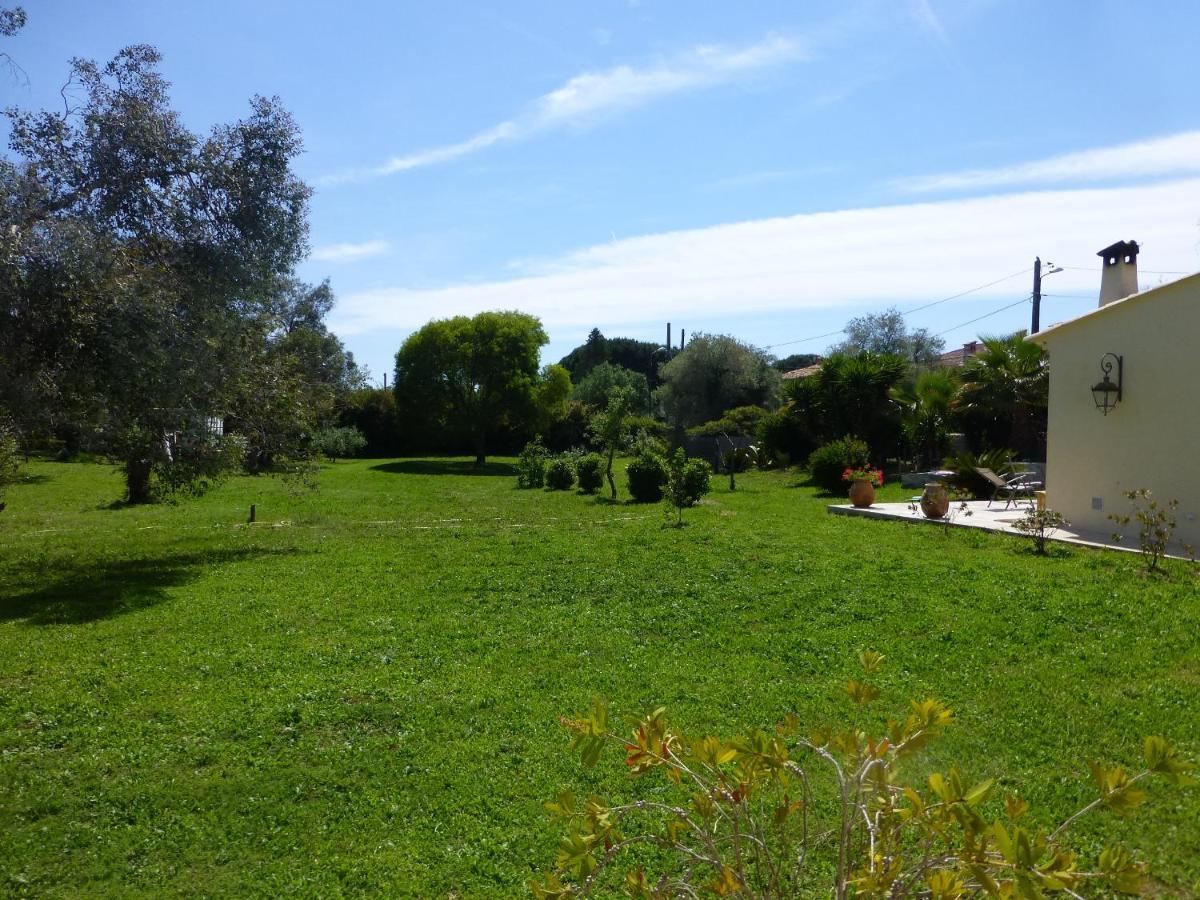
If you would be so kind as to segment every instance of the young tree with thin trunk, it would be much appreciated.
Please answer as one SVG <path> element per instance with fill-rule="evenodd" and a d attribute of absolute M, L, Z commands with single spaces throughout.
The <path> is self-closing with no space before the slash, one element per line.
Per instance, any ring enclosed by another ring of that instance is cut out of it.
<path fill-rule="evenodd" d="M 616 454 L 624 438 L 626 425 L 634 402 L 634 393 L 629 387 L 614 387 L 610 391 L 606 408 L 593 417 L 591 431 L 596 441 L 603 447 L 606 464 L 605 476 L 610 488 L 612 501 L 617 499 L 617 492 L 613 472 L 613 466 Z"/>

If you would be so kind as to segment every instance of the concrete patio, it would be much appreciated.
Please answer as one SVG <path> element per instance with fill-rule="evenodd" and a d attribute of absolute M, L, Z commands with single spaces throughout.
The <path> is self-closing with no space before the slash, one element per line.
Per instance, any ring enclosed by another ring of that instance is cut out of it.
<path fill-rule="evenodd" d="M 1012 527 L 1029 506 L 1024 500 L 1019 505 L 1006 508 L 1003 501 L 989 504 L 986 500 L 966 501 L 964 510 L 962 502 L 953 503 L 945 519 L 930 519 L 924 516 L 917 503 L 913 509 L 908 502 L 888 503 L 877 503 L 865 508 L 857 508 L 849 504 L 833 504 L 826 507 L 829 514 L 893 520 L 947 527 L 975 528 L 1026 537 Z M 1128 552 L 1139 552 L 1136 531 L 1127 529 L 1127 536 L 1121 544 L 1114 544 L 1110 533 L 1103 534 L 1085 531 L 1072 527 L 1065 527 L 1055 532 L 1053 540 L 1084 546 Z M 1168 556 L 1181 559 L 1188 558 L 1185 549 L 1177 543 L 1172 543 Z"/>

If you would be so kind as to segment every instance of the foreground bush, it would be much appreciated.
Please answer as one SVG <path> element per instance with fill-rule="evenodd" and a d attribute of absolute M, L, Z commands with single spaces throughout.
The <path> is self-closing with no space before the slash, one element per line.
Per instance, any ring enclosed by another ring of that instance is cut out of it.
<path fill-rule="evenodd" d="M 518 456 L 516 465 L 517 473 L 517 488 L 527 489 L 538 488 L 544 486 L 547 461 L 547 450 L 539 438 L 535 438 L 526 444 Z"/>
<path fill-rule="evenodd" d="M 711 488 L 711 468 L 707 461 L 699 459 L 687 459 L 681 447 L 672 454 L 667 464 L 668 474 L 666 489 L 667 500 L 678 512 L 677 524 L 682 526 L 682 510 L 698 502 Z"/>
<path fill-rule="evenodd" d="M 546 485 L 553 490 L 569 490 L 575 483 L 575 470 L 571 458 L 565 455 L 560 455 L 549 462 L 545 474 Z"/>
<path fill-rule="evenodd" d="M 596 492 L 602 486 L 604 470 L 604 460 L 599 454 L 591 453 L 581 457 L 576 466 L 576 473 L 580 489 L 585 493 L 591 494 Z"/>
<path fill-rule="evenodd" d="M 626 467 L 628 489 L 631 496 L 636 502 L 653 503 L 660 501 L 663 496 L 663 489 L 667 481 L 667 471 L 665 462 L 662 456 L 651 452 L 642 451 Z"/>
<path fill-rule="evenodd" d="M 809 475 L 812 482 L 830 493 L 843 493 L 845 487 L 842 481 L 842 475 L 847 468 L 863 468 L 869 465 L 869 449 L 866 443 L 854 437 L 848 436 L 821 446 L 810 455 L 808 462 Z"/>
<path fill-rule="evenodd" d="M 930 775 L 925 785 L 904 782 L 906 763 L 953 721 L 952 712 L 935 699 L 913 700 L 902 721 L 891 719 L 874 734 L 856 727 L 806 733 L 792 714 L 770 732 L 759 730 L 731 740 L 684 734 L 669 728 L 663 707 L 640 718 L 627 739 L 610 730 L 606 706 L 597 700 L 588 716 L 565 721 L 585 767 L 595 767 L 608 743 L 619 745 L 629 775 L 661 774 L 666 782 L 641 800 L 614 804 L 594 795 L 582 801 L 566 790 L 545 806 L 566 828 L 552 873 L 529 884 L 536 898 L 557 898 L 622 892 L 635 897 L 693 897 L 701 895 L 783 898 L 805 896 L 884 898 L 1041 897 L 1047 892 L 1066 892 L 1076 897 L 1090 886 L 1126 893 L 1141 892 L 1145 869 L 1121 846 L 1110 846 L 1088 863 L 1066 845 L 1064 835 L 1077 819 L 1104 806 L 1121 815 L 1134 811 L 1148 796 L 1136 785 L 1154 775 L 1176 785 L 1194 784 L 1190 766 L 1163 737 L 1147 737 L 1143 744 L 1144 766 L 1131 776 L 1119 765 L 1090 764 L 1097 797 L 1049 832 L 1024 822 L 1030 806 L 1016 794 L 998 798 L 995 779 L 972 783 L 956 768 Z M 644 862 L 639 845 L 659 847 L 655 872 L 630 864 L 619 884 L 610 864 L 626 854 Z M 879 697 L 878 687 L 854 678 L 842 690 L 862 709 Z M 883 656 L 868 651 L 859 655 L 867 676 L 879 671 Z"/>

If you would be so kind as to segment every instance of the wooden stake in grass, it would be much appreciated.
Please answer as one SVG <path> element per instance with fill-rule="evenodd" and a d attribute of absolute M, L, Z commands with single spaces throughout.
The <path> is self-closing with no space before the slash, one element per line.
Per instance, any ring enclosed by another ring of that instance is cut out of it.
<path fill-rule="evenodd" d="M 256 519 L 256 505 L 251 503 L 248 522 L 251 524 L 255 523 Z"/>

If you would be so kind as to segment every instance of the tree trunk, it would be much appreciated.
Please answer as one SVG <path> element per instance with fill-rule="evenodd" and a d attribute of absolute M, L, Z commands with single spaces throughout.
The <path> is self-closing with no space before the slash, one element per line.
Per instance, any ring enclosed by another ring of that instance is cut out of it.
<path fill-rule="evenodd" d="M 149 458 L 126 461 L 125 469 L 127 488 L 127 501 L 131 504 L 142 504 L 151 502 L 150 476 L 152 463 Z"/>
<path fill-rule="evenodd" d="M 617 498 L 617 492 L 613 475 L 613 458 L 615 454 L 615 450 L 610 449 L 607 460 L 606 476 L 611 492 L 611 499 L 615 501 Z"/>
<path fill-rule="evenodd" d="M 485 441 L 485 436 L 481 430 L 474 435 L 474 442 L 476 454 L 475 463 L 475 468 L 483 468 L 486 464 Z"/>

